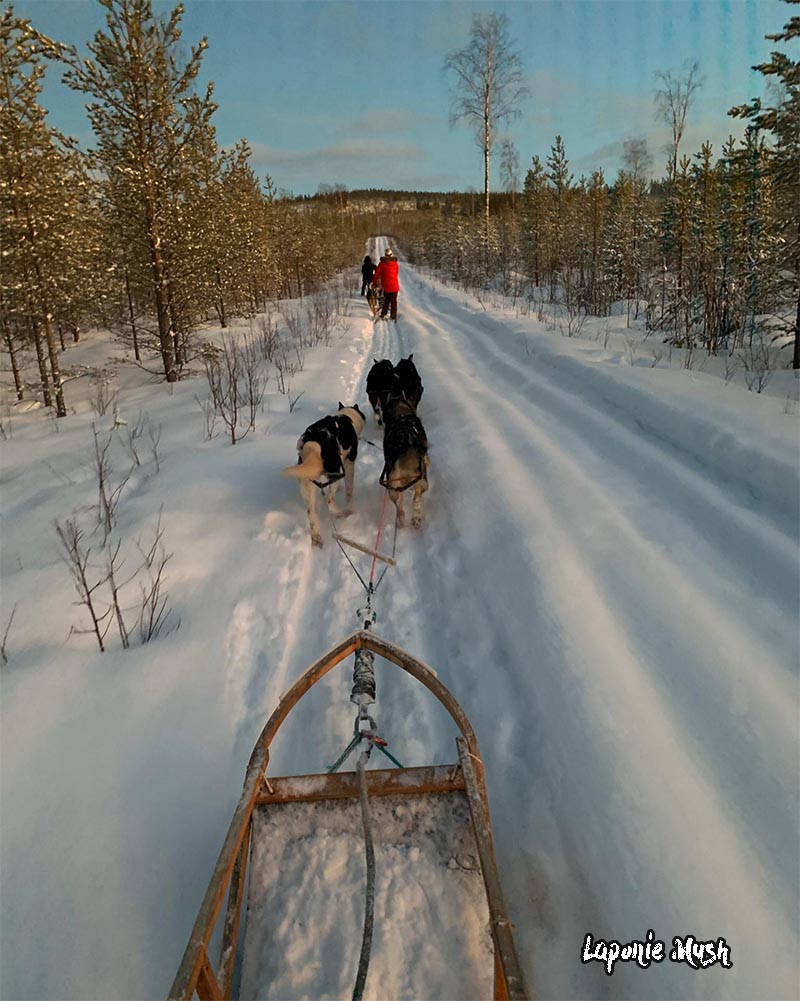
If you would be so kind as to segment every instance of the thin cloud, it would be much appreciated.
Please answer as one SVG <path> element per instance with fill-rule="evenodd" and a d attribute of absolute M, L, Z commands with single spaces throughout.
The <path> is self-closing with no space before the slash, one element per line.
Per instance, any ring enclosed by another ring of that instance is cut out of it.
<path fill-rule="evenodd" d="M 365 162 L 371 164 L 389 163 L 401 159 L 406 161 L 422 159 L 424 152 L 420 146 L 407 141 L 365 138 L 356 138 L 314 149 L 302 150 L 276 149 L 261 143 L 252 143 L 253 159 L 258 166 L 303 169 L 307 168 L 352 167 L 363 166 Z"/>
<path fill-rule="evenodd" d="M 420 117 L 408 109 L 397 108 L 363 113 L 356 121 L 347 121 L 348 131 L 355 131 L 370 134 L 397 134 L 411 131 L 420 121 Z"/>

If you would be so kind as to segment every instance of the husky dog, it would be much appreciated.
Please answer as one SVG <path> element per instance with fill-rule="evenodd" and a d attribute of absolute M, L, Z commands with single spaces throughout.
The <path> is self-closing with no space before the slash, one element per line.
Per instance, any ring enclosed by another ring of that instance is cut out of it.
<path fill-rule="evenodd" d="M 366 386 L 366 391 L 376 419 L 377 426 L 382 426 L 382 412 L 389 394 L 395 385 L 394 367 L 389 359 L 374 360 L 374 364 L 367 375 Z"/>
<path fill-rule="evenodd" d="M 330 484 L 326 499 L 330 510 L 336 518 L 349 513 L 353 498 L 354 478 L 354 466 L 357 455 L 358 439 L 367 419 L 356 403 L 347 408 L 339 401 L 337 414 L 320 419 L 306 429 L 297 442 L 298 464 L 282 470 L 283 474 L 299 480 L 301 493 L 306 503 L 313 546 L 322 546 L 323 542 L 316 510 L 317 489 Z M 335 506 L 334 496 L 341 478 L 345 479 L 347 508 L 342 512 Z"/>
<path fill-rule="evenodd" d="M 415 413 L 419 404 L 424 388 L 418 371 L 413 361 L 413 353 L 406 359 L 402 359 L 395 365 L 394 370 L 398 378 L 400 388 L 404 397 L 412 406 Z"/>
<path fill-rule="evenodd" d="M 383 291 L 380 285 L 369 284 L 366 295 L 368 306 L 374 319 L 379 316 L 383 302 Z"/>
<path fill-rule="evenodd" d="M 393 396 L 388 400 L 384 411 L 385 427 L 383 444 L 385 464 L 380 480 L 397 509 L 399 526 L 405 526 L 404 491 L 413 487 L 412 526 L 419 529 L 422 523 L 422 496 L 428 489 L 427 471 L 429 464 L 427 435 L 421 422 L 416 415 L 414 406 L 402 396 Z"/>

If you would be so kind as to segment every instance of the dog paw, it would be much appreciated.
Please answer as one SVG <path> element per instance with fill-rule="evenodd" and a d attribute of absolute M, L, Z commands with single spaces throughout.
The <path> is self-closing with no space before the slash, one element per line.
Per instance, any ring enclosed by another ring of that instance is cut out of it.
<path fill-rule="evenodd" d="M 324 547 L 323 546 L 323 540 L 321 535 L 311 535 L 312 546 L 320 548 Z"/>
<path fill-rule="evenodd" d="M 422 526 L 422 518 L 419 516 L 413 516 L 412 519 L 411 524 L 414 529 L 420 529 Z"/>

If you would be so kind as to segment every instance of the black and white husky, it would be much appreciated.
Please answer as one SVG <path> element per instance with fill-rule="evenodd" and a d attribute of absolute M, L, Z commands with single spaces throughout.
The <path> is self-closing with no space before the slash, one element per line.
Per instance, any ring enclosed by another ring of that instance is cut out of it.
<path fill-rule="evenodd" d="M 283 474 L 299 480 L 300 490 L 306 505 L 313 545 L 322 546 L 323 542 L 316 510 L 316 500 L 318 489 L 330 484 L 326 498 L 329 508 L 335 517 L 349 513 L 353 498 L 355 461 L 357 457 L 358 439 L 367 419 L 356 404 L 346 408 L 340 401 L 337 414 L 320 419 L 306 429 L 297 442 L 298 464 L 282 470 Z M 345 481 L 347 507 L 341 512 L 335 505 L 334 496 L 342 477 Z"/>
<path fill-rule="evenodd" d="M 422 523 L 422 496 L 428 489 L 427 475 L 429 464 L 427 435 L 421 421 L 416 415 L 414 406 L 402 396 L 393 396 L 387 401 L 384 411 L 385 427 L 383 445 L 385 463 L 380 482 L 386 488 L 397 510 L 398 522 L 401 527 L 405 525 L 404 494 L 406 490 L 413 489 L 412 523 L 413 528 L 420 528 Z"/>

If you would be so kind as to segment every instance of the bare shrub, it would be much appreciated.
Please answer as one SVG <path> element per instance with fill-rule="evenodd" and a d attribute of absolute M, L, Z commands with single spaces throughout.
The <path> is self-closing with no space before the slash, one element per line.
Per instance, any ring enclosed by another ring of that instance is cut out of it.
<path fill-rule="evenodd" d="M 62 556 L 70 569 L 79 599 L 78 604 L 87 608 L 92 624 L 91 628 L 71 627 L 70 634 L 94 633 L 101 652 L 106 652 L 105 640 L 112 622 L 116 622 L 123 650 L 131 647 L 131 631 L 125 618 L 133 609 L 123 601 L 123 591 L 135 580 L 139 579 L 140 599 L 134 608 L 138 609 L 136 620 L 140 642 L 145 643 L 158 636 L 173 632 L 181 623 L 170 621 L 171 612 L 165 587 L 164 570 L 173 554 L 165 552 L 160 512 L 153 540 L 145 549 L 140 538 L 136 544 L 142 559 L 126 578 L 121 577 L 125 564 L 122 538 L 102 549 L 103 566 L 93 566 L 90 560 L 92 550 L 83 546 L 84 532 L 73 519 L 67 519 L 63 525 L 56 520 L 55 526 L 62 548 Z"/>
<path fill-rule="evenodd" d="M 298 370 L 298 365 L 300 361 L 304 359 L 299 345 L 295 345 L 295 353 L 297 358 L 297 362 L 293 362 L 289 356 L 285 345 L 281 343 L 281 348 L 275 355 L 273 359 L 273 364 L 275 368 L 277 388 L 281 394 L 286 395 L 290 392 L 291 386 L 291 380 Z"/>
<path fill-rule="evenodd" d="M 257 334 L 262 356 L 266 361 L 271 362 L 279 344 L 278 328 L 276 323 L 272 319 L 271 314 L 256 316 L 256 322 Z"/>
<path fill-rule="evenodd" d="M 164 570 L 174 554 L 166 552 L 163 542 L 163 528 L 161 524 L 161 512 L 159 516 L 152 544 L 146 549 L 142 548 L 141 539 L 137 544 L 144 559 L 141 569 L 147 573 L 148 581 L 146 585 L 139 584 L 141 601 L 138 623 L 140 641 L 144 644 L 161 635 L 168 635 L 178 629 L 181 623 L 181 619 L 170 621 L 172 610 L 168 604 L 168 595 L 165 589 Z"/>
<path fill-rule="evenodd" d="M 151 453 L 156 470 L 156 474 L 160 472 L 161 464 L 159 449 L 162 431 L 162 425 L 153 425 L 148 422 L 148 435 L 151 447 Z"/>
<path fill-rule="evenodd" d="M 91 386 L 89 400 L 95 413 L 99 416 L 105 416 L 108 410 L 116 411 L 119 393 L 114 374 L 103 370 L 94 374 L 90 380 Z"/>
<path fill-rule="evenodd" d="M 578 309 L 568 308 L 567 310 L 566 317 L 558 321 L 558 325 L 562 336 L 573 337 L 580 338 L 587 319 L 586 314 Z"/>
<path fill-rule="evenodd" d="M 762 330 L 757 330 L 749 342 L 737 356 L 745 371 L 744 378 L 748 390 L 760 394 L 771 379 L 771 361 L 769 351 L 769 343 Z"/>
<path fill-rule="evenodd" d="M 106 554 L 106 580 L 109 585 L 111 596 L 111 603 L 110 607 L 117 622 L 120 638 L 124 649 L 129 648 L 129 633 L 125 623 L 122 608 L 120 602 L 120 590 L 128 582 L 118 583 L 117 576 L 122 569 L 124 563 L 120 559 L 121 540 L 118 540 L 116 545 L 113 549 L 109 549 Z"/>
<path fill-rule="evenodd" d="M 256 416 L 262 405 L 267 379 L 261 363 L 262 348 L 254 335 L 245 334 L 240 343 L 230 334 L 223 334 L 220 347 L 207 343 L 202 347 L 201 354 L 209 387 L 211 405 L 227 429 L 232 445 L 244 438 L 256 425 Z M 210 424 L 207 417 L 207 431 Z"/>
<path fill-rule="evenodd" d="M 688 370 L 692 370 L 695 364 L 696 342 L 692 336 L 686 338 L 684 358 L 683 359 L 683 367 Z"/>
<path fill-rule="evenodd" d="M 258 341 L 253 335 L 245 334 L 238 346 L 238 350 L 241 360 L 242 376 L 239 388 L 242 394 L 242 403 L 248 419 L 248 430 L 255 430 L 257 414 L 262 405 L 267 381 L 267 377 L 261 364 Z"/>
<path fill-rule="evenodd" d="M 352 288 L 348 288 L 344 277 L 341 283 L 334 283 L 330 289 L 330 293 L 332 300 L 334 313 L 337 319 L 336 325 L 343 325 L 346 318 L 351 315 L 351 304 L 350 291 L 356 291 L 361 277 L 356 276 L 353 280 L 355 284 Z"/>
<path fill-rule="evenodd" d="M 195 393 L 195 399 L 202 411 L 205 419 L 205 440 L 212 440 L 218 416 L 213 400 L 211 396 L 202 401 Z"/>
<path fill-rule="evenodd" d="M 124 443 L 133 461 L 135 466 L 141 466 L 141 461 L 140 456 L 138 451 L 140 444 L 139 440 L 142 436 L 147 419 L 141 410 L 136 420 L 132 425 L 125 425 L 125 436 Z"/>
<path fill-rule="evenodd" d="M 84 534 L 74 521 L 67 519 L 64 525 L 56 521 L 55 526 L 63 550 L 62 555 L 71 572 L 75 588 L 79 598 L 78 604 L 86 607 L 92 622 L 92 629 L 86 629 L 71 627 L 70 633 L 95 633 L 101 653 L 105 651 L 104 640 L 110 624 L 110 605 L 101 614 L 96 607 L 97 598 L 95 594 L 105 581 L 105 574 L 90 582 L 97 572 L 90 564 L 91 548 L 83 549 L 82 544 Z"/>
<path fill-rule="evenodd" d="M 116 512 L 122 493 L 130 478 L 135 467 L 134 465 L 127 473 L 115 486 L 112 481 L 112 470 L 109 452 L 113 436 L 110 432 L 103 441 L 94 424 L 92 426 L 95 454 L 95 469 L 97 477 L 98 491 L 98 502 L 97 509 L 98 525 L 103 527 L 104 535 L 103 544 L 114 528 Z"/>
<path fill-rule="evenodd" d="M 304 344 L 304 333 L 302 317 L 299 312 L 287 307 L 281 312 L 289 333 L 292 340 L 302 345 Z"/>
<path fill-rule="evenodd" d="M 309 346 L 314 346 L 320 344 L 328 345 L 336 318 L 333 301 L 328 290 L 321 290 L 314 293 L 307 307 L 307 326 L 309 337 Z"/>

